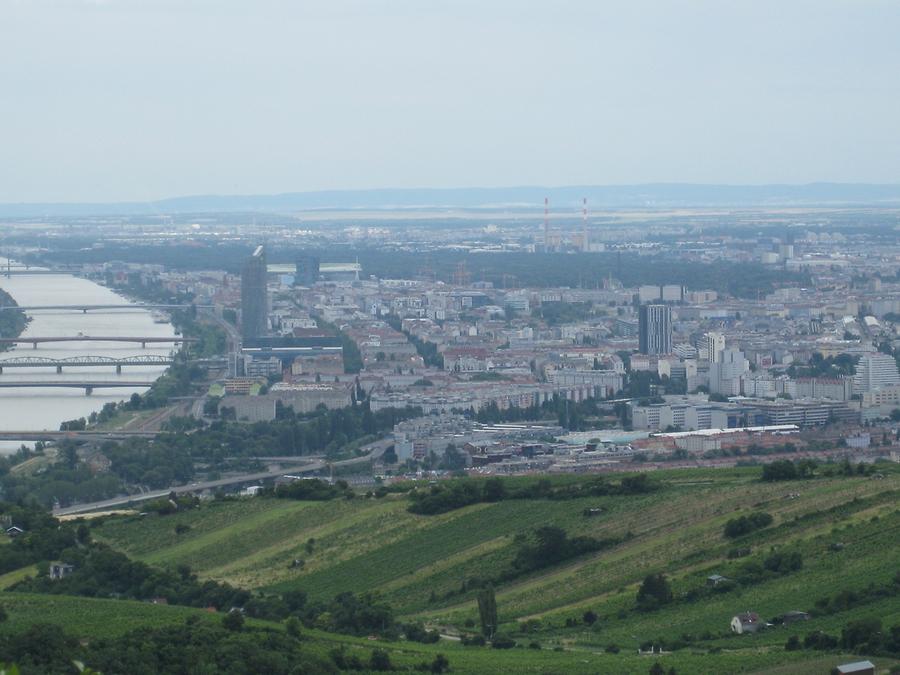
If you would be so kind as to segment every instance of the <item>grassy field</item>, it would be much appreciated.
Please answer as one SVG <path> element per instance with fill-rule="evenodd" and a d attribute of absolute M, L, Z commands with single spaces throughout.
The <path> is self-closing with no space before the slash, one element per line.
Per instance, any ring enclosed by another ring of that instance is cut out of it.
<path fill-rule="evenodd" d="M 811 658 L 808 653 L 758 649 L 734 649 L 715 654 L 689 650 L 659 655 L 638 655 L 633 650 L 611 655 L 592 648 L 574 647 L 561 651 L 520 647 L 501 651 L 483 647 L 465 647 L 451 640 L 442 640 L 437 644 L 425 645 L 403 641 L 389 642 L 350 637 L 314 630 L 305 630 L 302 637 L 308 645 L 326 650 L 340 648 L 366 661 L 373 648 L 384 648 L 397 668 L 408 668 L 431 661 L 439 652 L 448 658 L 453 672 L 460 675 L 529 673 L 553 675 L 611 673 L 645 674 L 655 662 L 682 673 L 720 675 L 724 673 L 773 673 L 808 674 L 827 672 L 832 665 L 853 660 L 858 657 L 843 654 L 817 655 Z M 0 597 L 9 618 L 0 625 L 0 632 L 17 633 L 36 623 L 51 622 L 82 639 L 114 637 L 136 629 L 181 624 L 190 617 L 197 617 L 202 621 L 221 621 L 222 615 L 204 610 L 119 600 L 7 593 Z M 250 628 L 283 629 L 279 624 L 252 620 L 247 623 Z M 874 659 L 880 667 L 889 667 L 893 662 L 888 659 Z"/>
<path fill-rule="evenodd" d="M 202 610 L 180 607 L 154 605 L 150 603 L 120 600 L 17 593 L 3 593 L 0 597 L 0 603 L 8 614 L 8 620 L 0 624 L 0 631 L 13 633 L 20 632 L 37 623 L 52 623 L 62 626 L 79 637 L 108 637 L 117 636 L 138 628 L 182 623 L 188 616 L 206 613 Z"/>
<path fill-rule="evenodd" d="M 38 565 L 28 565 L 28 566 L 0 575 L 0 590 L 4 590 L 30 576 L 35 578 L 38 574 Z"/>
<path fill-rule="evenodd" d="M 478 620 L 473 590 L 462 590 L 464 580 L 494 578 L 509 567 L 517 549 L 515 538 L 547 523 L 565 528 L 570 536 L 621 537 L 624 543 L 496 586 L 501 628 L 526 644 L 533 639 L 550 650 L 528 650 L 526 661 L 547 664 L 533 672 L 554 671 L 565 659 L 565 672 L 598 672 L 594 660 L 613 658 L 601 651 L 609 645 L 619 646 L 621 663 L 645 673 L 649 664 L 635 653 L 639 643 L 656 638 L 672 639 L 687 635 L 693 646 L 665 656 L 682 672 L 715 672 L 713 661 L 725 672 L 750 672 L 810 658 L 811 652 L 787 652 L 782 648 L 788 636 L 822 629 L 837 636 L 849 620 L 876 616 L 887 626 L 900 623 L 900 596 L 887 597 L 832 615 L 750 636 L 732 636 L 728 624 L 735 613 L 752 609 L 768 620 L 790 610 L 810 610 L 818 599 L 845 589 L 857 591 L 871 583 L 887 585 L 900 568 L 896 543 L 900 538 L 900 472 L 889 466 L 883 478 L 837 477 L 778 483 L 760 483 L 758 468 L 658 472 L 663 489 L 648 494 L 559 500 L 512 500 L 478 504 L 436 516 L 411 515 L 405 495 L 324 502 L 301 502 L 259 498 L 211 503 L 195 510 L 168 516 L 116 517 L 93 530 L 94 537 L 149 563 L 172 567 L 186 563 L 202 577 L 267 591 L 303 589 L 314 599 L 329 598 L 342 591 L 376 591 L 401 614 L 453 632 Z M 735 591 L 688 602 L 683 595 L 704 585 L 709 574 L 736 575 L 747 559 L 729 560 L 728 551 L 736 547 L 749 547 L 755 560 L 778 550 L 800 552 L 804 568 Z M 643 614 L 635 609 L 635 591 L 646 574 L 665 571 L 678 601 L 657 611 Z M 772 526 L 732 542 L 722 536 L 726 520 L 761 510 L 774 515 Z M 491 658 L 517 663 L 513 652 L 488 652 Z M 590 628 L 580 621 L 587 609 L 600 616 Z M 535 633 L 521 634 L 520 623 L 530 619 Z M 460 647 L 459 664 L 465 663 L 473 649 Z M 601 516 L 584 517 L 585 508 L 603 508 Z M 530 672 L 512 667 L 491 672 Z M 178 524 L 190 528 L 176 535 Z"/>

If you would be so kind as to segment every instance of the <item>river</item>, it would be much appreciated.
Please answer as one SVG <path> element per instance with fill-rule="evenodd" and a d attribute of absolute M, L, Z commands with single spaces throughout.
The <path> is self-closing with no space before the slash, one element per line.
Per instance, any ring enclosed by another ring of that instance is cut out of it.
<path fill-rule="evenodd" d="M 137 388 L 97 389 L 87 396 L 82 389 L 48 388 L 0 388 L 0 430 L 56 430 L 63 421 L 89 416 L 91 412 L 99 411 L 105 403 L 129 398 L 133 392 L 145 392 L 147 387 Z M 169 337 L 176 334 L 171 323 L 156 323 L 151 312 L 136 307 L 130 309 L 89 312 L 51 310 L 26 312 L 31 319 L 21 336 L 130 336 Z M 0 277 L 0 287 L 9 293 L 19 305 L 115 304 L 134 304 L 107 288 L 85 279 L 62 274 L 58 275 L 13 275 L 9 278 Z M 35 356 L 57 359 L 81 356 L 125 357 L 143 355 L 168 355 L 176 345 L 152 344 L 143 349 L 139 343 L 77 341 L 39 344 L 36 350 L 29 344 L 21 344 L 0 353 L 0 359 Z M 165 371 L 166 365 L 124 367 L 119 375 L 112 366 L 90 366 L 64 369 L 59 375 L 54 368 L 5 368 L 0 376 L 0 382 L 21 381 L 123 381 L 152 382 Z M 8 452 L 21 444 L 0 441 L 0 452 Z"/>

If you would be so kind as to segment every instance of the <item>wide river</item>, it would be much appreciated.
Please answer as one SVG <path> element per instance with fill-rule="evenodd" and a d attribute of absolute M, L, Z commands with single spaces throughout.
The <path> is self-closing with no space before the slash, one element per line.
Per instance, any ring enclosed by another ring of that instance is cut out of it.
<path fill-rule="evenodd" d="M 0 430 L 57 430 L 62 421 L 84 417 L 102 408 L 105 403 L 129 398 L 133 392 L 145 392 L 147 387 L 96 389 L 88 396 L 81 388 L 0 388 Z M 169 337 L 176 334 L 170 323 L 156 323 L 151 313 L 134 305 L 134 309 L 88 311 L 90 312 L 50 310 L 25 312 L 32 319 L 21 336 L 136 336 Z M 84 304 L 133 304 L 109 289 L 87 280 L 67 275 L 13 275 L 0 277 L 0 287 L 6 291 L 22 306 Z M 0 353 L 0 361 L 18 357 L 42 357 L 60 359 L 78 356 L 122 357 L 144 355 L 168 355 L 176 345 L 152 344 L 143 349 L 139 343 L 75 341 L 39 344 L 36 350 L 29 344 L 21 344 Z M 152 382 L 164 372 L 165 365 L 124 367 L 118 376 L 112 366 L 65 367 L 59 375 L 54 368 L 3 368 L 0 383 L 20 381 L 119 381 Z M 0 441 L 0 452 L 8 451 L 21 444 Z"/>

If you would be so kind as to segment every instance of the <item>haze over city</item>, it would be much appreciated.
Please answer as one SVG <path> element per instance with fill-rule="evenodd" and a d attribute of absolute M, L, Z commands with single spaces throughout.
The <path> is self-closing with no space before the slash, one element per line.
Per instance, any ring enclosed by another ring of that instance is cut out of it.
<path fill-rule="evenodd" d="M 900 172 L 900 85 L 900 5 L 891 1 L 595 2 L 440 1 L 154 2 L 146 0 L 3 0 L 0 4 L 0 145 L 0 202 L 100 202 L 141 201 L 199 194 L 268 194 L 326 189 L 628 184 L 658 182 L 741 184 L 831 182 L 897 183 Z"/>

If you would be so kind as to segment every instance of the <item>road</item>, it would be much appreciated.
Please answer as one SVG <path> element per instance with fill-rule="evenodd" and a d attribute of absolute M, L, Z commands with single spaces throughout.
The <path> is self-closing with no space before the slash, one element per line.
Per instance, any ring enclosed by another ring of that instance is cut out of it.
<path fill-rule="evenodd" d="M 270 471 L 243 475 L 210 481 L 201 482 L 134 495 L 128 495 L 100 501 L 65 507 L 53 510 L 53 515 L 69 515 L 111 508 L 137 502 L 149 501 L 164 497 L 173 492 L 177 494 L 196 492 L 245 483 L 256 482 L 281 476 L 287 474 L 298 474 L 321 470 L 327 466 L 324 462 L 312 462 L 300 466 L 283 468 L 277 471 Z"/>
<path fill-rule="evenodd" d="M 128 495 L 105 500 L 66 507 L 53 510 L 53 515 L 69 515 L 113 508 L 136 502 L 148 501 L 164 497 L 171 492 L 178 494 L 196 492 L 245 483 L 252 483 L 287 475 L 294 475 L 318 471 L 332 467 L 350 466 L 379 458 L 394 441 L 388 439 L 381 439 L 360 449 L 369 451 L 362 456 L 329 464 L 321 459 L 294 466 L 282 467 L 277 470 L 256 473 L 174 487 L 136 495 Z M 260 461 L 273 458 L 259 457 Z M 298 460 L 302 458 L 292 457 L 291 460 Z"/>
<path fill-rule="evenodd" d="M 242 338 L 236 326 L 227 321 L 213 312 L 203 312 L 204 316 L 210 319 L 226 332 L 227 340 L 226 354 L 230 354 L 236 357 L 239 352 Z"/>
<path fill-rule="evenodd" d="M 112 431 L 0 431 L 0 440 L 25 441 L 59 441 L 67 439 L 104 441 L 109 440 L 119 440 L 130 437 L 151 438 L 155 437 L 155 432 L 123 429 Z"/>

